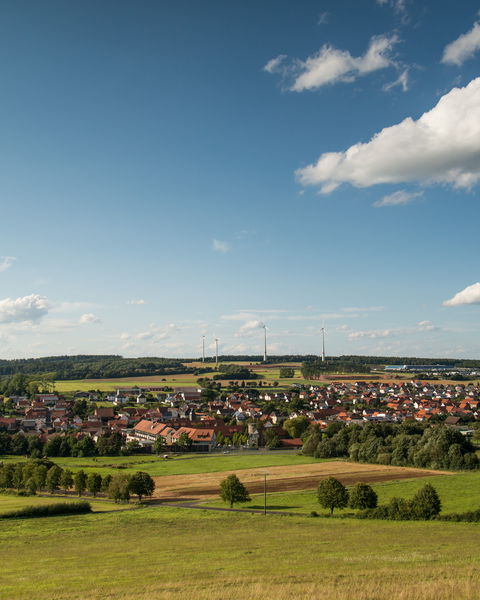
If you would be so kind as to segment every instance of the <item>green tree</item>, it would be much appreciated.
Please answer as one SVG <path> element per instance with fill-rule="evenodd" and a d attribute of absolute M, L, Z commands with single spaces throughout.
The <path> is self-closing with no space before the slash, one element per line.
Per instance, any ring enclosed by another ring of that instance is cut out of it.
<path fill-rule="evenodd" d="M 279 377 L 282 378 L 293 378 L 295 374 L 295 372 L 294 368 L 288 367 L 281 367 L 279 373 Z"/>
<path fill-rule="evenodd" d="M 45 488 L 45 484 L 48 471 L 48 469 L 46 465 L 41 464 L 36 466 L 33 476 L 37 485 L 37 489 L 41 489 Z"/>
<path fill-rule="evenodd" d="M 182 432 L 179 437 L 177 441 L 177 445 L 182 448 L 186 450 L 190 448 L 192 444 L 192 441 L 186 432 Z"/>
<path fill-rule="evenodd" d="M 358 483 L 350 490 L 349 497 L 349 505 L 351 508 L 364 510 L 370 508 L 375 508 L 377 505 L 378 498 L 376 493 L 370 485 L 363 483 Z"/>
<path fill-rule="evenodd" d="M 165 440 L 162 436 L 158 436 L 155 441 L 153 447 L 154 452 L 158 455 L 159 454 L 160 454 L 164 451 L 165 445 Z"/>
<path fill-rule="evenodd" d="M 132 475 L 130 482 L 130 491 L 138 496 L 139 501 L 140 503 L 143 496 L 151 496 L 155 488 L 155 483 L 151 476 L 147 473 L 138 471 Z"/>
<path fill-rule="evenodd" d="M 322 480 L 319 485 L 317 491 L 317 497 L 321 507 L 330 509 L 330 514 L 332 515 L 335 508 L 345 508 L 348 503 L 348 491 L 344 485 L 334 477 L 329 477 Z"/>
<path fill-rule="evenodd" d="M 117 502 L 128 502 L 130 498 L 130 476 L 126 474 L 118 474 L 113 476 L 110 482 L 108 490 L 108 496 L 113 499 Z"/>
<path fill-rule="evenodd" d="M 48 470 L 46 478 L 46 484 L 47 490 L 51 493 L 53 493 L 59 489 L 60 483 L 60 479 L 62 474 L 62 470 L 59 466 L 55 465 Z"/>
<path fill-rule="evenodd" d="M 104 476 L 102 480 L 101 491 L 107 494 L 108 494 L 108 490 L 112 479 L 112 475 L 110 474 L 108 474 Z"/>
<path fill-rule="evenodd" d="M 283 428 L 288 434 L 292 438 L 298 438 L 309 428 L 310 422 L 308 418 L 303 416 L 298 417 L 286 420 L 283 424 Z"/>
<path fill-rule="evenodd" d="M 437 492 L 431 484 L 426 484 L 415 494 L 411 502 L 413 511 L 417 518 L 428 520 L 433 518 L 441 512 L 441 502 Z"/>
<path fill-rule="evenodd" d="M 87 478 L 86 482 L 86 486 L 89 493 L 96 497 L 97 493 L 101 490 L 102 478 L 100 474 L 96 473 L 90 473 Z"/>
<path fill-rule="evenodd" d="M 73 479 L 72 472 L 68 469 L 64 469 L 60 478 L 60 487 L 67 493 L 69 489 L 73 486 L 74 481 Z"/>
<path fill-rule="evenodd" d="M 248 491 L 235 474 L 232 474 L 222 481 L 220 486 L 221 490 L 220 495 L 222 500 L 230 504 L 231 509 L 235 503 L 242 503 L 251 501 Z"/>
<path fill-rule="evenodd" d="M 86 488 L 87 476 L 83 470 L 78 470 L 75 474 L 73 478 L 74 482 L 74 488 L 80 497 L 84 492 Z"/>

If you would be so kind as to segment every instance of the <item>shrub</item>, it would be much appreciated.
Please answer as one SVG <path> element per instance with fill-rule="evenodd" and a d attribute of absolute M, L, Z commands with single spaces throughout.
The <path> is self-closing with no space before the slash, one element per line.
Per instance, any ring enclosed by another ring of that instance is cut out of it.
<path fill-rule="evenodd" d="M 371 509 L 377 507 L 377 494 L 370 485 L 363 483 L 358 483 L 350 490 L 349 497 L 349 505 L 351 508 L 362 509 Z"/>
<path fill-rule="evenodd" d="M 441 510 L 441 501 L 433 485 L 427 484 L 416 493 L 412 501 L 412 507 L 416 517 L 423 520 L 428 520 L 433 518 L 439 514 Z"/>
<path fill-rule="evenodd" d="M 0 515 L 0 519 L 23 518 L 27 518 L 44 517 L 60 515 L 86 513 L 91 512 L 91 505 L 87 502 L 74 502 L 70 503 L 58 503 L 39 506 L 28 506 L 24 508 L 6 513 Z"/>

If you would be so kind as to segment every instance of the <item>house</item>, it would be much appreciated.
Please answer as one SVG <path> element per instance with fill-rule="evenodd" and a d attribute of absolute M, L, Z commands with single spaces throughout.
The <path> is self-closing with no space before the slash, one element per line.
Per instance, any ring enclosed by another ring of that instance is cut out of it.
<path fill-rule="evenodd" d="M 192 443 L 192 449 L 196 449 L 206 451 L 212 451 L 210 450 L 216 446 L 216 435 L 214 429 L 198 429 L 187 427 L 180 427 L 172 436 L 172 443 L 177 443 L 182 434 L 187 434 Z"/>

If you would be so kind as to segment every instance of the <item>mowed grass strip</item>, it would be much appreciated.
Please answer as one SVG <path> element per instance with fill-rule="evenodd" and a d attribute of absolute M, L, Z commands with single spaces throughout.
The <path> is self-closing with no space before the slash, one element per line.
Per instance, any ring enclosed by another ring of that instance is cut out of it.
<path fill-rule="evenodd" d="M 51 460 L 63 468 L 68 468 L 75 472 L 82 469 L 86 472 L 98 472 L 103 476 L 107 474 L 114 474 L 119 472 L 132 473 L 139 470 L 147 472 L 152 476 L 164 476 L 236 470 L 284 465 L 300 465 L 323 462 L 321 460 L 306 456 L 298 455 L 293 452 L 247 452 L 243 454 L 187 454 L 173 457 L 166 460 L 161 456 L 151 455 L 136 455 L 124 457 L 51 457 Z M 2 456 L 0 462 L 17 462 L 26 461 L 25 457 L 15 456 Z"/>
<path fill-rule="evenodd" d="M 114 600 L 190 599 L 203 600 L 292 598 L 339 600 L 465 600 L 480 597 L 480 580 L 477 576 L 480 557 L 480 527 L 476 524 L 427 522 L 396 522 L 319 519 L 227 513 L 160 507 L 114 513 L 71 516 L 0 523 L 0 597 L 4 599 L 69 600 L 77 599 Z"/>

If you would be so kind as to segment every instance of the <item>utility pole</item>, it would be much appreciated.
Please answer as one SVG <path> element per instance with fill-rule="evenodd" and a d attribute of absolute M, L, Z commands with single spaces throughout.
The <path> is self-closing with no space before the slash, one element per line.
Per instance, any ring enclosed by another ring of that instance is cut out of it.
<path fill-rule="evenodd" d="M 218 365 L 218 338 L 215 338 L 215 345 L 216 349 L 215 360 L 216 365 Z"/>
<path fill-rule="evenodd" d="M 265 471 L 264 476 L 264 514 L 266 517 L 267 513 L 267 474 Z"/>
<path fill-rule="evenodd" d="M 202 361 L 204 364 L 205 360 L 205 335 L 202 335 Z"/>

